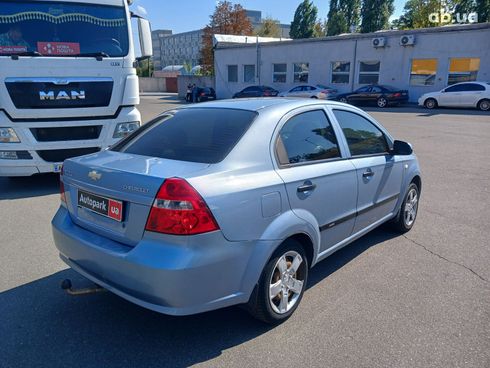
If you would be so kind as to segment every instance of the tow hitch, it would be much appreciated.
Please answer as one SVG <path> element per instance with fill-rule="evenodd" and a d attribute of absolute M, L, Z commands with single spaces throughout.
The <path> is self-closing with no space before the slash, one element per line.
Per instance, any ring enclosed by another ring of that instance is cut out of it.
<path fill-rule="evenodd" d="M 92 294 L 99 293 L 107 291 L 107 290 L 100 286 L 95 284 L 95 286 L 93 287 L 77 289 L 72 288 L 72 283 L 70 279 L 66 279 L 61 282 L 61 288 L 67 292 L 69 294 L 75 296 Z"/>

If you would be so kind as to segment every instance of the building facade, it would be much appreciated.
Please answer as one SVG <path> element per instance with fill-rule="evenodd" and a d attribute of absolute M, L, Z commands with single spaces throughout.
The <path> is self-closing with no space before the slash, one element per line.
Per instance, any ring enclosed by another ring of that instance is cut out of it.
<path fill-rule="evenodd" d="M 320 84 L 332 86 L 342 92 L 349 92 L 367 84 L 385 84 L 409 90 L 410 101 L 414 102 L 424 93 L 443 89 L 449 84 L 467 80 L 490 81 L 490 23 L 483 24 L 459 25 L 404 31 L 382 31 L 369 34 L 350 34 L 330 37 L 243 45 L 218 44 L 215 51 L 216 90 L 220 98 L 229 98 L 234 93 L 252 84 L 269 85 L 281 91 L 287 90 L 298 84 Z"/>
<path fill-rule="evenodd" d="M 169 30 L 156 30 L 152 32 L 153 59 L 155 70 L 160 70 L 167 66 L 174 65 L 180 65 L 189 64 L 193 66 L 199 65 L 200 55 L 202 44 L 203 29 L 200 29 L 182 33 L 174 34 Z M 262 16 L 261 11 L 251 10 L 246 10 L 247 16 L 255 29 L 258 29 L 262 23 Z M 285 38 L 289 37 L 289 25 L 280 24 L 281 36 Z"/>

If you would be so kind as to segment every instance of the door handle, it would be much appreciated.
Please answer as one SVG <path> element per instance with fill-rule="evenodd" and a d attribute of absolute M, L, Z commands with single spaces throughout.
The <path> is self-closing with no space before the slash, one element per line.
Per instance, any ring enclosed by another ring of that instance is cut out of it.
<path fill-rule="evenodd" d="M 363 178 L 370 178 L 374 176 L 374 172 L 370 169 L 366 170 L 363 174 Z"/>
<path fill-rule="evenodd" d="M 307 191 L 312 191 L 316 188 L 316 184 L 314 184 L 310 181 L 305 181 L 302 185 L 297 188 L 297 192 L 300 193 L 309 192 Z"/>

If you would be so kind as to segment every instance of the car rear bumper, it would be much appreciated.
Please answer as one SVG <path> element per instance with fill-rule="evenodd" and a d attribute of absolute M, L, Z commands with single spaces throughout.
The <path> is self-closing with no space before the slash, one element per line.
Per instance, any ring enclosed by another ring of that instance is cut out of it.
<path fill-rule="evenodd" d="M 98 235 L 74 224 L 68 212 L 64 207 L 60 207 L 52 222 L 54 240 L 62 260 L 79 273 L 116 294 L 140 306 L 159 312 L 172 315 L 188 315 L 247 302 L 274 247 L 274 242 L 257 241 L 253 242 L 228 242 L 220 231 L 188 237 L 163 235 L 147 232 L 138 245 L 133 248 Z"/>

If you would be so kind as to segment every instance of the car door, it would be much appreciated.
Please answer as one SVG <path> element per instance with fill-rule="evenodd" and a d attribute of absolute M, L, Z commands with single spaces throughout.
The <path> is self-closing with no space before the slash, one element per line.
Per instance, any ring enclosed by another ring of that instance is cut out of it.
<path fill-rule="evenodd" d="M 297 97 L 301 96 L 302 87 L 300 86 L 293 88 L 289 91 L 287 95 L 293 97 Z"/>
<path fill-rule="evenodd" d="M 464 88 L 464 84 L 459 84 L 452 86 L 448 87 L 442 91 L 438 100 L 439 107 L 440 106 L 460 106 L 461 102 L 461 98 L 462 92 Z"/>
<path fill-rule="evenodd" d="M 475 107 L 480 99 L 482 99 L 485 92 L 485 87 L 479 84 L 475 83 L 465 83 L 461 92 L 460 99 L 460 105 L 463 107 Z"/>
<path fill-rule="evenodd" d="M 357 186 L 356 169 L 349 160 L 345 160 L 342 154 L 345 150 L 339 143 L 335 129 L 327 117 L 325 110 L 318 107 L 309 107 L 300 109 L 288 114 L 281 120 L 275 140 L 275 155 L 277 162 L 277 171 L 285 184 L 290 205 L 293 212 L 300 218 L 319 227 L 321 241 L 320 254 L 345 239 L 351 234 L 355 220 L 357 192 Z"/>
<path fill-rule="evenodd" d="M 375 104 L 379 97 L 380 97 L 384 94 L 383 93 L 382 89 L 378 86 L 372 86 L 369 93 L 367 97 L 367 101 L 365 101 L 370 103 L 371 104 Z"/>
<path fill-rule="evenodd" d="M 343 137 L 349 149 L 350 161 L 356 168 L 358 188 L 357 214 L 353 232 L 356 233 L 386 218 L 396 210 L 396 205 L 399 199 L 403 176 L 403 163 L 399 157 L 390 154 L 390 140 L 381 129 L 366 116 L 362 115 L 358 112 L 350 110 L 336 108 L 332 111 L 343 132 Z"/>
<path fill-rule="evenodd" d="M 349 103 L 355 104 L 364 102 L 367 98 L 369 92 L 371 88 L 370 86 L 366 86 L 361 88 L 360 88 L 353 93 L 348 98 Z"/>

